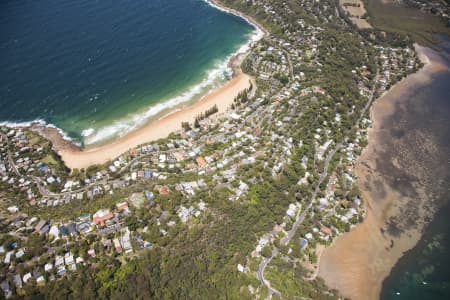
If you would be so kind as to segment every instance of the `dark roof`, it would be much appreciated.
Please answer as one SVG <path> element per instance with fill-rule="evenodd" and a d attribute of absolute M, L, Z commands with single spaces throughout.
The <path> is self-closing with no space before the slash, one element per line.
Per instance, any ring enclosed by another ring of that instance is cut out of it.
<path fill-rule="evenodd" d="M 40 171 L 47 172 L 49 169 L 50 168 L 46 165 L 42 165 L 44 166 L 41 166 L 37 169 Z"/>
<path fill-rule="evenodd" d="M 308 240 L 302 238 L 300 241 L 300 248 L 303 249 L 308 244 Z"/>
<path fill-rule="evenodd" d="M 72 233 L 72 235 L 77 233 L 76 230 L 76 225 L 74 223 L 70 223 L 68 226 L 68 230 L 71 235 Z"/>
<path fill-rule="evenodd" d="M 83 231 L 81 230 L 85 231 L 89 229 L 91 225 L 91 223 L 89 222 L 82 222 L 84 223 L 80 223 L 76 225 L 76 227 L 78 231 Z"/>
<path fill-rule="evenodd" d="M 40 234 L 44 234 L 48 232 L 50 228 L 50 227 L 48 224 L 43 227 L 42 228 L 40 231 Z"/>
<path fill-rule="evenodd" d="M 3 291 L 7 292 L 11 290 L 10 289 L 9 282 L 6 280 L 4 280 L 4 281 L 0 283 L 0 287 L 1 287 Z"/>
<path fill-rule="evenodd" d="M 37 268 L 33 270 L 32 273 L 35 278 L 37 278 L 41 276 L 41 273 L 40 272 Z"/>
<path fill-rule="evenodd" d="M 59 229 L 61 233 L 62 236 L 67 236 L 68 234 L 68 230 L 66 226 L 63 225 L 59 227 Z"/>

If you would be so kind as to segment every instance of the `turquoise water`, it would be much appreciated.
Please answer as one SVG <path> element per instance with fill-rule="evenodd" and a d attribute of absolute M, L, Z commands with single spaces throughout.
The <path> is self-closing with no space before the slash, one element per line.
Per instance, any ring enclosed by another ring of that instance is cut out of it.
<path fill-rule="evenodd" d="M 88 145 L 103 142 L 116 136 L 125 134 L 166 109 L 182 102 L 195 100 L 208 90 L 221 84 L 230 77 L 227 59 L 253 38 L 256 30 L 243 19 L 219 10 L 200 0 L 122 0 L 118 1 L 66 0 L 18 0 L 14 1 L 0 1 L 0 67 L 2 74 L 0 84 L 0 122 L 29 122 L 35 120 L 43 120 L 60 128 L 74 140 Z"/>

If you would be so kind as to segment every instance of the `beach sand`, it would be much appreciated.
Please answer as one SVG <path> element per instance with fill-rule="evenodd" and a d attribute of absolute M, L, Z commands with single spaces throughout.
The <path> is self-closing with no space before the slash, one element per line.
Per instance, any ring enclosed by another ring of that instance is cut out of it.
<path fill-rule="evenodd" d="M 401 128 L 403 122 L 409 126 L 405 112 L 413 105 L 412 96 L 409 92 L 428 83 L 433 74 L 447 68 L 430 49 L 416 46 L 419 56 L 426 65 L 418 72 L 409 76 L 397 84 L 375 102 L 371 110 L 371 118 L 374 126 L 369 132 L 369 143 L 359 160 L 356 169 L 359 186 L 362 192 L 367 214 L 364 221 L 349 232 L 337 238 L 333 245 L 325 250 L 320 260 L 319 273 L 329 287 L 339 290 L 343 296 L 353 299 L 379 299 L 383 280 L 389 275 L 390 271 L 400 257 L 417 243 L 421 236 L 423 228 L 434 212 L 430 192 L 427 188 L 430 171 L 427 166 L 436 167 L 431 160 L 435 150 L 431 137 L 418 129 Z"/>
<path fill-rule="evenodd" d="M 34 128 L 53 142 L 53 147 L 60 155 L 68 167 L 72 169 L 77 168 L 85 168 L 94 164 L 101 164 L 114 159 L 131 149 L 145 143 L 167 137 L 171 133 L 181 129 L 181 122 L 188 122 L 193 123 L 196 116 L 217 104 L 220 114 L 229 110 L 234 98 L 242 91 L 250 86 L 251 77 L 245 74 L 239 72 L 235 72 L 235 77 L 228 82 L 223 86 L 211 92 L 198 101 L 191 105 L 184 107 L 180 107 L 160 118 L 151 122 L 145 126 L 130 133 L 125 136 L 107 144 L 94 149 L 83 150 L 62 139 L 56 130 L 51 128 Z"/>
<path fill-rule="evenodd" d="M 217 104 L 218 112 L 212 118 L 216 117 L 228 112 L 236 96 L 242 91 L 250 87 L 250 81 L 253 87 L 252 94 L 256 89 L 256 82 L 252 77 L 242 72 L 241 65 L 243 61 L 249 52 L 243 53 L 239 53 L 230 58 L 229 65 L 233 71 L 233 78 L 223 86 L 212 91 L 193 104 L 178 107 L 156 120 L 151 121 L 145 126 L 129 133 L 123 137 L 101 146 L 91 149 L 83 149 L 64 139 L 60 131 L 56 128 L 47 126 L 37 123 L 31 124 L 31 129 L 39 133 L 52 142 L 54 150 L 60 155 L 66 166 L 72 169 L 79 169 L 88 167 L 95 164 L 102 164 L 110 160 L 113 160 L 122 154 L 140 145 L 166 137 L 171 133 L 180 130 L 182 122 L 188 122 L 193 123 L 198 115 Z M 252 18 L 236 10 L 228 8 L 216 0 L 211 0 L 210 3 L 220 9 L 221 9 L 245 19 L 263 34 L 259 38 L 269 35 L 269 32 Z"/>

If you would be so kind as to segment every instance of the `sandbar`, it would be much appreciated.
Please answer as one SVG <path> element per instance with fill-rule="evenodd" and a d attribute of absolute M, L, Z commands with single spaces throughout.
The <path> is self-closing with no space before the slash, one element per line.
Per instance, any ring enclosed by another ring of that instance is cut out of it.
<path fill-rule="evenodd" d="M 366 217 L 362 223 L 336 239 L 332 246 L 323 251 L 319 267 L 319 277 L 323 278 L 329 287 L 339 290 L 343 296 L 353 299 L 379 299 L 383 281 L 404 252 L 414 247 L 420 238 L 427 219 L 432 217 L 428 197 L 420 180 L 410 180 L 411 172 L 404 167 L 415 162 L 410 157 L 406 157 L 410 162 L 405 164 L 402 156 L 408 156 L 411 151 L 405 150 L 404 138 L 394 138 L 389 124 L 396 115 L 399 105 L 408 106 L 412 98 L 405 96 L 415 88 L 428 84 L 434 74 L 447 68 L 432 50 L 416 45 L 416 50 L 420 58 L 425 65 L 422 69 L 399 82 L 377 100 L 372 107 L 370 115 L 374 125 L 369 131 L 369 142 L 357 163 L 356 171 L 366 210 Z M 423 140 L 417 139 L 417 146 L 424 145 Z M 406 132 L 405 135 L 420 134 L 417 132 Z M 398 149 L 392 145 L 399 145 Z"/>

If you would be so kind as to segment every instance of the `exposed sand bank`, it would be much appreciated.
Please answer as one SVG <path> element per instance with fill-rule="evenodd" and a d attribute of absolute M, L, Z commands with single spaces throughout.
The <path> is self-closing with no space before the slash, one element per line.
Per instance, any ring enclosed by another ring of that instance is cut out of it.
<path fill-rule="evenodd" d="M 93 164 L 100 164 L 113 159 L 135 147 L 148 142 L 167 137 L 170 133 L 181 129 L 181 123 L 186 121 L 192 123 L 199 114 L 203 113 L 214 105 L 217 105 L 220 114 L 226 112 L 230 107 L 235 97 L 242 91 L 250 86 L 251 77 L 245 74 L 241 73 L 229 81 L 222 87 L 211 92 L 195 103 L 186 107 L 181 107 L 157 120 L 151 122 L 142 128 L 138 129 L 115 141 L 97 148 L 86 151 L 80 149 L 63 140 L 55 131 L 46 129 L 44 135 L 52 140 L 55 150 L 59 153 L 66 164 L 70 168 L 85 168 Z"/>
<path fill-rule="evenodd" d="M 409 130 L 398 125 L 408 116 L 398 114 L 405 113 L 415 100 L 409 92 L 427 84 L 431 79 L 432 75 L 447 68 L 435 53 L 429 49 L 417 46 L 417 50 L 421 59 L 426 65 L 418 72 L 401 81 L 374 103 L 371 112 L 373 127 L 369 132 L 369 144 L 359 159 L 356 170 L 358 178 L 358 183 L 362 191 L 367 213 L 365 220 L 354 229 L 338 238 L 333 245 L 324 251 L 320 261 L 319 274 L 331 288 L 337 289 L 346 297 L 353 299 L 379 299 L 383 280 L 389 275 L 390 271 L 400 257 L 417 243 L 428 218 L 432 217 L 433 209 L 430 204 L 431 199 L 427 189 L 427 177 L 420 174 L 429 174 L 426 166 L 432 163 L 426 159 L 433 158 L 433 142 L 430 137 L 419 130 Z"/>

